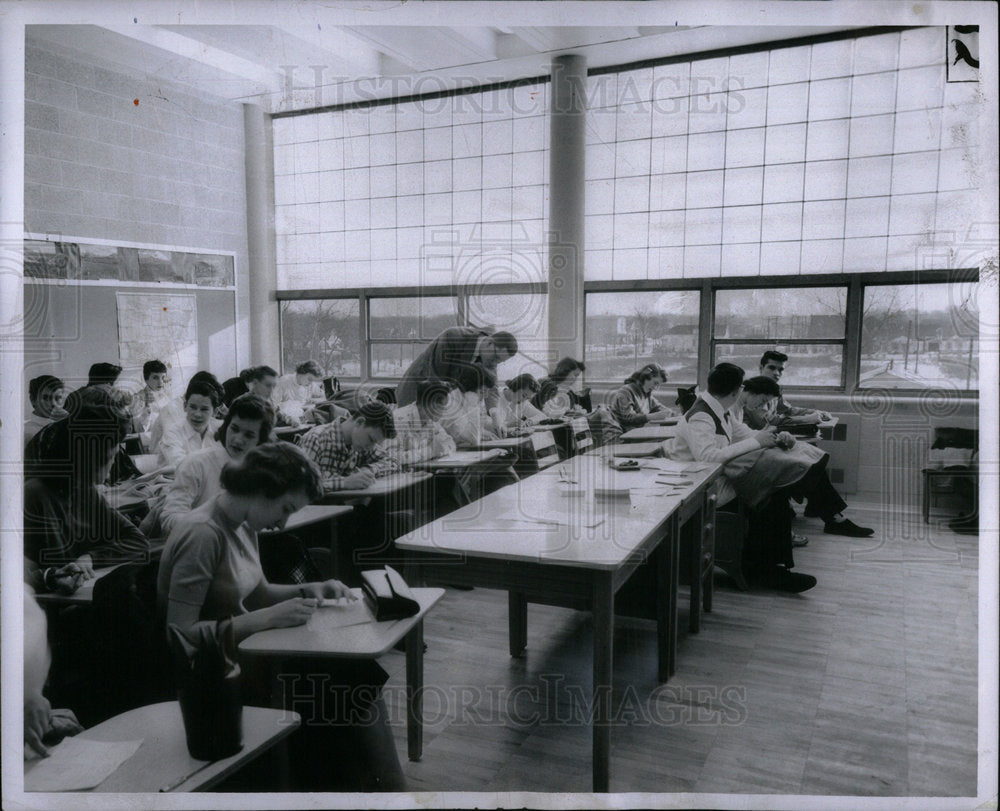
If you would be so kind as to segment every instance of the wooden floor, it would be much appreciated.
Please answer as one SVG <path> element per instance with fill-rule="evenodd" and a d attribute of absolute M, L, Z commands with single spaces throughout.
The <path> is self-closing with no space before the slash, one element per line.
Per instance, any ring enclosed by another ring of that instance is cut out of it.
<path fill-rule="evenodd" d="M 698 635 L 687 635 L 686 593 L 682 598 L 678 672 L 667 685 L 657 685 L 653 626 L 641 620 L 620 619 L 615 626 L 615 708 L 621 724 L 612 731 L 611 790 L 617 792 L 974 797 L 977 774 L 977 605 L 978 537 L 956 535 L 940 522 L 925 526 L 918 516 L 860 505 L 849 514 L 859 522 L 878 528 L 874 539 L 857 540 L 825 535 L 818 520 L 796 519 L 796 530 L 811 537 L 809 546 L 795 551 L 797 570 L 816 575 L 819 585 L 803 595 L 737 591 L 723 575 L 718 576 L 715 606 Z M 451 589 L 426 622 L 426 725 L 423 761 L 403 763 L 411 791 L 482 792 L 590 792 L 590 711 L 592 627 L 588 613 L 530 605 L 528 648 L 523 660 L 507 656 L 506 593 L 482 589 L 466 592 Z M 403 713 L 404 656 L 394 653 L 381 661 L 391 674 L 387 690 L 399 752 L 406 752 Z"/>

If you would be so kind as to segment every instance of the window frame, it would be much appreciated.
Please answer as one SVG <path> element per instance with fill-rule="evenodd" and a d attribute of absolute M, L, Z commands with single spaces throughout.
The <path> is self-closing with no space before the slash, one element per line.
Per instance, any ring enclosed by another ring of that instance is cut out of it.
<path fill-rule="evenodd" d="M 729 277 L 619 281 L 590 281 L 583 284 L 583 293 L 601 293 L 653 291 L 660 292 L 701 290 L 698 340 L 698 380 L 707 378 L 715 350 L 714 338 L 715 292 L 722 289 L 755 288 L 847 287 L 846 317 L 841 387 L 783 386 L 786 391 L 851 397 L 858 393 L 876 390 L 861 388 L 859 384 L 861 339 L 864 291 L 865 286 L 979 282 L 979 268 L 962 268 L 951 270 L 937 268 L 917 271 L 874 271 L 845 274 L 817 274 L 805 276 Z M 451 286 L 401 287 L 275 291 L 279 312 L 279 341 L 282 335 L 280 320 L 281 302 L 308 299 L 357 299 L 359 303 L 359 337 L 362 348 L 361 377 L 342 378 L 360 384 L 370 380 L 391 381 L 399 378 L 372 377 L 370 340 L 367 334 L 369 321 L 369 302 L 371 298 L 455 296 L 457 302 L 460 325 L 468 326 L 468 299 L 469 295 L 534 293 L 547 295 L 548 287 L 544 282 L 459 287 Z M 922 397 L 932 388 L 894 388 L 891 394 L 901 397 Z M 793 339 L 791 343 L 839 344 L 839 339 Z M 979 389 L 953 391 L 959 399 L 978 399 Z M 399 340 L 373 339 L 377 342 L 399 343 Z M 599 388 L 613 381 L 594 381 Z M 582 322 L 586 324 L 585 305 Z M 413 341 L 426 345 L 430 341 Z M 283 345 L 279 350 L 283 358 Z"/>

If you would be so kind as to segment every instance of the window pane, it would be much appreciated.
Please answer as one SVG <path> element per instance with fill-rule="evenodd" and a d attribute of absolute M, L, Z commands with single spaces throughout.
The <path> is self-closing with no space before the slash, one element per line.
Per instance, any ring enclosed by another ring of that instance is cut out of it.
<path fill-rule="evenodd" d="M 517 340 L 519 350 L 516 356 L 501 364 L 497 372 L 501 380 L 509 379 L 521 373 L 528 373 L 537 377 L 547 375 L 548 347 L 547 296 L 543 294 L 484 294 L 470 293 L 467 300 L 467 317 L 470 325 L 481 327 L 491 327 L 512 333 Z"/>
<path fill-rule="evenodd" d="M 323 300 L 281 301 L 281 330 L 282 364 L 286 371 L 309 359 L 316 360 L 328 374 L 346 377 L 360 377 L 359 303 L 357 299 L 327 299 Z"/>
<path fill-rule="evenodd" d="M 979 315 L 977 302 L 978 284 L 869 285 L 864 292 L 859 386 L 867 388 L 941 388 L 963 390 L 978 390 Z"/>
<path fill-rule="evenodd" d="M 721 342 L 716 344 L 713 365 L 722 362 L 734 363 L 745 370 L 747 377 L 757 376 L 759 369 L 759 362 L 765 350 L 776 350 L 789 356 L 781 380 L 781 385 L 837 387 L 842 386 L 842 371 L 844 348 L 842 344 L 813 344 L 803 345 L 766 343 L 754 344 L 746 343 L 730 344 Z"/>
<path fill-rule="evenodd" d="M 698 330 L 700 291 L 644 291 L 639 292 L 591 293 L 586 295 L 585 348 L 586 378 L 591 381 L 620 382 L 633 372 L 647 363 L 656 362 L 665 368 L 672 383 L 693 383 L 697 378 Z"/>
<path fill-rule="evenodd" d="M 716 292 L 715 313 L 715 338 L 786 339 L 843 339 L 845 334 L 845 318 L 847 289 L 843 287 L 826 288 L 767 288 L 720 290 Z"/>
<path fill-rule="evenodd" d="M 408 297 L 404 298 L 370 298 L 370 338 L 375 339 L 401 339 L 430 341 L 445 329 L 458 324 L 456 299 L 450 297 Z"/>
<path fill-rule="evenodd" d="M 426 345 L 411 343 L 372 343 L 371 347 L 372 359 L 372 377 L 401 377 L 412 362 L 424 349 Z"/>

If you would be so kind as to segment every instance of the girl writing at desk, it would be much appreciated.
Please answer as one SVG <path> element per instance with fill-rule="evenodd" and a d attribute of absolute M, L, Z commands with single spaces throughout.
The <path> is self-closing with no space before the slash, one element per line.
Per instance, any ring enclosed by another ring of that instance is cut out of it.
<path fill-rule="evenodd" d="M 257 538 L 258 531 L 282 529 L 290 515 L 323 495 L 319 470 L 297 447 L 280 441 L 252 448 L 240 463 L 226 465 L 221 474 L 221 492 L 176 522 L 164 549 L 158 576 L 158 601 L 166 622 L 186 631 L 199 622 L 214 622 L 231 616 L 236 643 L 259 631 L 305 624 L 323 600 L 350 597 L 347 587 L 337 580 L 285 586 L 268 582 L 262 571 Z M 402 790 L 403 779 L 379 690 L 388 676 L 374 660 L 324 660 L 314 658 L 283 661 L 280 672 L 300 674 L 299 684 L 319 685 L 345 697 L 343 714 L 331 713 L 327 702 L 317 702 L 315 717 L 306 717 L 291 742 L 292 766 L 299 790 L 342 788 L 345 781 L 380 790 Z M 268 687 L 255 671 L 244 670 L 244 691 L 248 704 L 268 703 Z M 351 723 L 359 717 L 371 723 Z M 302 713 L 305 701 L 294 707 Z M 295 685 L 285 680 L 289 693 Z"/>

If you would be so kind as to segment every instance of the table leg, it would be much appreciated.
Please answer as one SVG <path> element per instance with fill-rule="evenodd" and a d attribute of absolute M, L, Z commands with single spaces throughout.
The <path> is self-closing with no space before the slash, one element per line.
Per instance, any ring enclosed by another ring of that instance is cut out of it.
<path fill-rule="evenodd" d="M 526 648 L 527 636 L 527 603 L 524 593 L 511 591 L 508 594 L 509 641 L 510 655 L 519 659 L 523 655 Z"/>
<path fill-rule="evenodd" d="M 610 575 L 602 573 L 596 576 L 593 584 L 592 608 L 594 628 L 593 672 L 593 705 L 592 716 L 593 738 L 592 765 L 592 785 L 594 793 L 610 791 L 610 748 L 612 689 L 613 672 L 614 596 Z"/>
<path fill-rule="evenodd" d="M 667 548 L 667 552 L 669 563 L 669 587 L 668 591 L 669 609 L 668 628 L 669 666 L 668 677 L 674 675 L 676 668 L 678 633 L 678 609 L 677 605 L 679 586 L 680 548 L 680 527 L 678 521 L 674 521 L 668 536 L 669 544 Z"/>
<path fill-rule="evenodd" d="M 700 630 L 700 617 L 702 590 L 701 567 L 701 552 L 702 544 L 701 531 L 704 525 L 704 505 L 697 514 L 697 526 L 688 526 L 687 530 L 689 537 L 689 559 L 687 563 L 689 569 L 690 589 L 689 632 L 696 635 Z"/>
<path fill-rule="evenodd" d="M 419 761 L 422 756 L 422 708 L 423 686 L 423 622 L 421 619 L 406 636 L 406 671 L 407 693 L 407 734 L 408 756 L 411 761 Z"/>
<path fill-rule="evenodd" d="M 654 569 L 655 605 L 657 629 L 658 680 L 662 683 L 667 681 L 672 672 L 672 638 L 671 634 L 670 593 L 672 580 L 670 574 L 670 555 L 671 537 L 674 530 L 673 520 L 666 530 L 666 535 L 653 553 L 652 562 Z"/>

